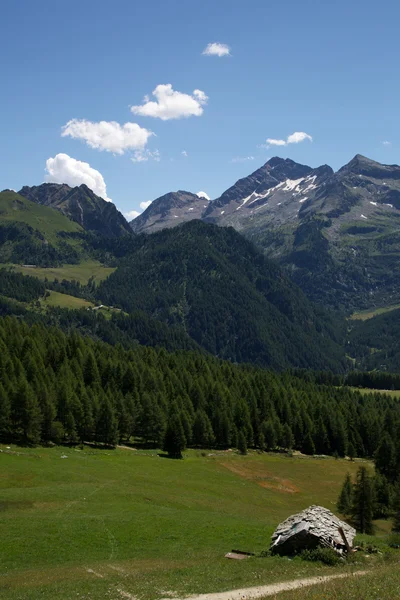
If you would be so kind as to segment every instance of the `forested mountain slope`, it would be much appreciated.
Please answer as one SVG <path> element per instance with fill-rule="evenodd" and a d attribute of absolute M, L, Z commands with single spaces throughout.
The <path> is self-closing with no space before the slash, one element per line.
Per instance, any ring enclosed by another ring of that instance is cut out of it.
<path fill-rule="evenodd" d="M 131 248 L 114 273 L 98 287 L 97 294 L 99 299 L 109 305 L 117 305 L 127 312 L 139 309 L 167 324 L 181 325 L 194 341 L 209 352 L 217 356 L 240 362 L 251 362 L 281 369 L 290 366 L 341 370 L 345 363 L 342 345 L 344 332 L 342 323 L 334 321 L 330 315 L 315 307 L 300 290 L 283 275 L 279 267 L 269 261 L 249 242 L 231 228 L 221 228 L 195 220 L 172 230 L 164 230 L 150 236 L 142 235 L 131 241 Z"/>
<path fill-rule="evenodd" d="M 15 318 L 0 318 L 0 440 L 34 443 L 39 441 L 72 442 L 93 440 L 111 444 L 134 436 L 136 440 L 159 446 L 172 421 L 181 432 L 183 443 L 199 447 L 236 447 L 240 435 L 248 444 L 261 448 L 273 449 L 277 446 L 300 449 L 307 453 L 337 453 L 344 457 L 350 443 L 357 456 L 372 456 L 386 433 L 393 439 L 399 458 L 400 422 L 400 404 L 388 396 L 364 396 L 346 388 L 322 386 L 289 374 L 278 374 L 248 366 L 238 366 L 193 352 L 168 353 L 164 350 L 139 347 L 129 351 L 75 335 L 67 336 L 57 329 L 36 325 L 31 327 Z"/>
<path fill-rule="evenodd" d="M 359 368 L 363 370 L 370 370 L 375 369 L 383 371 L 395 372 L 400 373 L 400 308 L 374 317 L 364 321 L 351 321 L 348 347 L 348 351 L 356 360 Z"/>

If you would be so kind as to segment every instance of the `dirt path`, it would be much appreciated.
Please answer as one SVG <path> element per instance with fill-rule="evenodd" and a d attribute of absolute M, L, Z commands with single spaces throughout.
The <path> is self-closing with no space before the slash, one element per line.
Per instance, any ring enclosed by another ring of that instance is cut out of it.
<path fill-rule="evenodd" d="M 324 583 L 337 579 L 342 579 L 348 577 L 365 575 L 369 571 L 357 571 L 351 574 L 346 573 L 326 576 L 321 576 L 295 580 L 278 583 L 262 586 L 232 590 L 227 592 L 204 594 L 186 597 L 184 600 L 244 600 L 272 596 L 284 591 L 288 591 Z M 165 600 L 183 600 L 180 598 L 166 598 Z"/>

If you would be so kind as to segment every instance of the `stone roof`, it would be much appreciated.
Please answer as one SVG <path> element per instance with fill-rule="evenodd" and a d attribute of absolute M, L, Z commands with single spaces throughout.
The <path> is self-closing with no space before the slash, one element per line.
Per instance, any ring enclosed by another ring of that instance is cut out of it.
<path fill-rule="evenodd" d="M 340 526 L 342 528 L 350 547 L 352 547 L 354 538 L 356 534 L 356 530 L 338 518 L 329 510 L 320 506 L 313 505 L 301 512 L 291 516 L 279 525 L 272 536 L 271 551 L 283 554 L 290 554 L 295 553 L 307 548 L 314 548 L 318 546 L 323 546 L 332 548 L 336 551 L 341 554 L 347 550 L 339 530 Z"/>

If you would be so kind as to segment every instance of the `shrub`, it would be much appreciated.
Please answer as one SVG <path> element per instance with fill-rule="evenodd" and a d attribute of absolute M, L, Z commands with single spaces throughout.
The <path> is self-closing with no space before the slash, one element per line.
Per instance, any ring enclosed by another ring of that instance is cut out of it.
<path fill-rule="evenodd" d="M 303 550 L 299 556 L 304 560 L 315 562 L 320 562 L 330 566 L 334 566 L 342 562 L 342 558 L 331 548 L 318 547 L 311 550 Z"/>

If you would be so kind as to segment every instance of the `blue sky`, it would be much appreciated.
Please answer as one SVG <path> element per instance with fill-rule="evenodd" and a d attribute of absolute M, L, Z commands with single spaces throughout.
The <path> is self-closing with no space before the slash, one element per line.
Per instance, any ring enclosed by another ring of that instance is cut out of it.
<path fill-rule="evenodd" d="M 49 180 L 90 181 L 123 211 L 141 211 L 140 204 L 177 189 L 205 192 L 214 199 L 239 178 L 252 172 L 272 156 L 279 155 L 313 166 L 328 163 L 336 170 L 358 152 L 385 163 L 400 163 L 399 80 L 398 72 L 400 4 L 394 1 L 338 0 L 333 3 L 318 1 L 221 0 L 152 2 L 88 0 L 58 2 L 14 0 L 2 9 L 2 51 L 0 55 L 1 92 L 0 97 L 0 187 L 17 189 Z M 208 44 L 216 42 L 228 45 L 231 54 L 223 56 L 201 54 Z M 266 139 L 285 140 L 296 131 L 312 136 L 296 143 L 267 144 Z"/>

